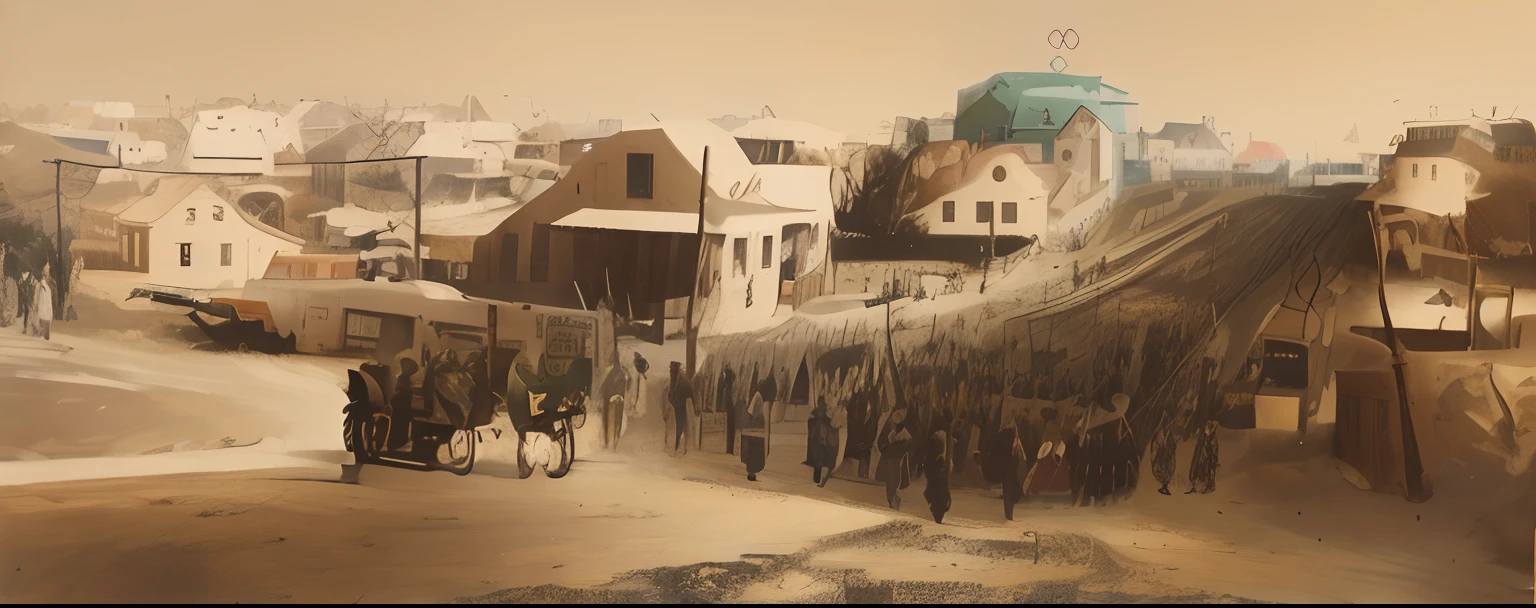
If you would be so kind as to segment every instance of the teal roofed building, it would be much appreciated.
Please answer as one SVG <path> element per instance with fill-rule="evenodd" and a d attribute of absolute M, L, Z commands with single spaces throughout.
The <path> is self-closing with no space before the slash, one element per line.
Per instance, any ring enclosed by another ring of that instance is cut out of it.
<path fill-rule="evenodd" d="M 1128 92 L 1103 83 L 1102 77 L 1030 72 L 1009 72 L 996 74 L 976 84 L 959 90 L 954 132 L 956 138 L 976 143 L 984 138 L 986 143 L 1039 144 L 1043 162 L 1054 162 L 1054 140 L 1061 127 L 1081 107 L 1088 109 L 1116 134 L 1134 133 L 1139 127 L 1136 102 L 1130 100 Z"/>

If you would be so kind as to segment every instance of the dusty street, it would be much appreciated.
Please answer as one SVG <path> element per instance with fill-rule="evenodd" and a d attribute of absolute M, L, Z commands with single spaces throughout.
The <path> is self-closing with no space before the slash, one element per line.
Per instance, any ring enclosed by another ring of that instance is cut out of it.
<path fill-rule="evenodd" d="M 1030 506 L 1016 522 L 1004 522 L 996 495 L 959 487 L 945 525 L 931 523 L 916 479 L 899 513 L 885 508 L 880 486 L 841 478 L 817 489 L 804 465 L 804 423 L 779 427 L 761 482 L 747 483 L 737 457 L 711 453 L 667 456 L 654 400 L 665 380 L 653 374 L 619 452 L 601 450 L 594 422 L 578 434 L 580 460 L 566 479 L 516 479 L 505 442 L 483 445 L 474 475 L 460 477 L 367 467 L 356 485 L 338 483 L 343 454 L 338 433 L 345 359 L 214 352 L 174 338 L 180 318 L 142 309 L 112 323 L 60 324 L 52 343 L 0 333 L 0 407 L 10 423 L 0 430 L 0 602 L 120 602 L 705 601 L 840 601 L 1525 602 L 1531 597 L 1529 574 L 1499 562 L 1500 535 L 1514 536 L 1495 508 L 1509 498 L 1458 491 L 1453 474 L 1432 503 L 1417 505 L 1349 486 L 1320 446 L 1283 446 L 1256 436 L 1224 435 L 1223 481 L 1215 494 L 1160 496 L 1147 487 L 1127 503 L 1070 510 L 1048 502 Z M 655 363 L 667 360 L 668 352 L 643 348 Z"/>

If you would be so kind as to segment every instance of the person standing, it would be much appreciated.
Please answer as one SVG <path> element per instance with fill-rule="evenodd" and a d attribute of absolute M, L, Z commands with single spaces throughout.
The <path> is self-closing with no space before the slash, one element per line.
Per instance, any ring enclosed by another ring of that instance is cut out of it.
<path fill-rule="evenodd" d="M 924 495 L 936 523 L 942 524 L 944 515 L 950 509 L 952 502 L 949 486 L 950 460 L 948 450 L 949 440 L 945 431 L 941 428 L 933 432 L 929 440 L 924 473 L 926 484 Z"/>
<path fill-rule="evenodd" d="M 756 474 L 765 468 L 768 448 L 767 441 L 767 423 L 764 400 L 761 393 L 754 391 L 750 402 L 743 412 L 744 416 L 741 425 L 742 442 L 740 459 L 746 467 L 748 481 L 757 481 Z"/>
<path fill-rule="evenodd" d="M 670 377 L 667 396 L 673 414 L 675 433 L 674 454 L 681 448 L 683 455 L 687 454 L 687 447 L 684 439 L 688 431 L 688 421 L 691 414 L 690 409 L 694 402 L 694 393 L 692 385 L 688 378 L 683 374 L 681 362 L 673 361 L 670 365 Z"/>
<path fill-rule="evenodd" d="M 735 450 L 738 412 L 737 401 L 735 397 L 735 372 L 727 362 L 723 367 L 716 389 L 715 411 L 725 413 L 725 449 L 727 454 L 735 455 Z"/>
<path fill-rule="evenodd" d="M 54 304 L 53 295 L 55 289 L 52 277 L 48 274 L 51 266 L 44 264 L 44 275 L 35 280 L 36 284 L 34 288 L 34 302 L 32 314 L 34 320 L 32 334 L 47 340 L 51 339 L 51 322 L 54 317 Z"/>
<path fill-rule="evenodd" d="M 1191 487 L 1185 494 L 1199 493 L 1210 493 L 1214 491 L 1216 474 L 1219 463 L 1218 447 L 1216 433 L 1218 423 L 1214 420 L 1208 420 L 1196 438 L 1195 453 L 1191 465 L 1189 476 Z"/>
<path fill-rule="evenodd" d="M 1167 424 L 1158 434 L 1152 447 L 1153 458 L 1151 463 L 1153 476 L 1160 484 L 1157 492 L 1163 495 L 1171 495 L 1169 487 L 1175 471 L 1176 464 L 1177 438 L 1175 424 Z"/>
<path fill-rule="evenodd" d="M 1012 521 L 1016 504 L 1021 501 L 1024 494 L 1024 484 L 1026 457 L 1022 444 L 1019 440 L 1016 423 L 1010 418 L 1004 421 L 1004 427 L 995 447 L 998 452 L 1001 466 L 1003 507 L 1006 520 Z"/>
<path fill-rule="evenodd" d="M 910 486 L 910 474 L 908 458 L 908 447 L 911 442 L 911 436 L 906 426 L 907 410 L 903 408 L 891 411 L 878 436 L 877 445 L 880 451 L 880 460 L 876 475 L 877 480 L 884 482 L 888 504 L 892 509 L 899 510 L 901 502 L 899 491 Z"/>

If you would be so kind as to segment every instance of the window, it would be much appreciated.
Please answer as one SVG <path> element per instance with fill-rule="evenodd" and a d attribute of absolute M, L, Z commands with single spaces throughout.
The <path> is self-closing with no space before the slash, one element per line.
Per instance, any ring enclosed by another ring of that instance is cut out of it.
<path fill-rule="evenodd" d="M 1001 222 L 1009 224 L 1017 223 L 1017 202 L 1003 202 L 1001 212 L 1002 217 Z"/>
<path fill-rule="evenodd" d="M 224 217 L 224 207 L 215 205 L 213 208 L 212 219 L 215 221 L 223 221 Z"/>
<path fill-rule="evenodd" d="M 746 260 L 748 243 L 746 238 L 735 238 L 733 244 L 733 276 L 745 276 L 747 264 Z"/>
<path fill-rule="evenodd" d="M 992 176 L 995 181 L 1000 182 L 1004 181 L 1007 176 L 1007 172 L 1005 168 L 1000 165 L 992 169 Z"/>
<path fill-rule="evenodd" d="M 773 236 L 769 235 L 763 237 L 762 246 L 762 251 L 761 268 L 771 268 L 774 259 L 773 242 Z"/>
<path fill-rule="evenodd" d="M 187 267 L 191 267 L 191 243 L 178 243 L 179 250 L 180 266 Z"/>
<path fill-rule="evenodd" d="M 1073 152 L 1069 149 L 1062 151 L 1062 160 L 1065 162 L 1071 162 L 1073 158 Z"/>
<path fill-rule="evenodd" d="M 131 249 L 133 258 L 132 263 L 135 268 L 141 267 L 141 256 L 140 252 L 141 248 L 141 237 L 139 232 L 133 232 L 133 243 Z"/>
<path fill-rule="evenodd" d="M 1417 179 L 1418 175 L 1418 165 L 1419 164 L 1415 163 L 1412 166 L 1412 177 Z"/>
<path fill-rule="evenodd" d="M 196 218 L 196 208 L 186 208 L 186 218 L 185 223 L 188 225 L 194 225 Z"/>
<path fill-rule="evenodd" d="M 123 262 L 126 263 L 130 262 L 129 251 L 129 237 L 126 233 L 121 236 L 121 257 Z"/>
<path fill-rule="evenodd" d="M 232 266 L 232 244 L 228 243 L 220 244 L 221 260 L 220 265 L 224 267 Z"/>
<path fill-rule="evenodd" d="M 646 153 L 628 153 L 627 158 L 627 169 L 626 174 L 628 198 L 653 199 L 653 168 L 654 158 L 652 154 Z"/>
<path fill-rule="evenodd" d="M 547 282 L 550 258 L 550 225 L 534 223 L 532 232 L 530 280 L 536 282 Z"/>
<path fill-rule="evenodd" d="M 990 223 L 992 220 L 993 202 L 989 201 L 978 201 L 976 204 L 976 223 Z"/>
<path fill-rule="evenodd" d="M 499 275 L 501 283 L 513 283 L 517 282 L 518 260 L 518 235 L 514 233 L 502 234 L 499 262 Z"/>
<path fill-rule="evenodd" d="M 943 216 L 942 218 L 943 222 L 955 222 L 955 201 L 943 201 Z"/>
<path fill-rule="evenodd" d="M 1438 166 L 1432 164 L 1431 169 L 1431 181 L 1437 181 L 1438 177 Z"/>

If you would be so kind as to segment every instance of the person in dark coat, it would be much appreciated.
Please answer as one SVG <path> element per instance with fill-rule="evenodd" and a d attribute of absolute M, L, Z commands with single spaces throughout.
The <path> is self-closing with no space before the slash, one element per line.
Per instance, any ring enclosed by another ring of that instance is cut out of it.
<path fill-rule="evenodd" d="M 390 449 L 398 449 L 407 442 L 409 425 L 414 415 L 413 399 L 417 392 L 413 378 L 420 368 L 413 359 L 407 357 L 400 360 L 400 371 L 394 384 L 394 392 L 390 399 L 391 422 L 387 444 Z"/>
<path fill-rule="evenodd" d="M 949 438 L 943 428 L 933 432 L 928 443 L 925 467 L 926 486 L 924 496 L 928 503 L 935 522 L 941 524 L 944 516 L 951 507 L 952 501 L 949 487 L 950 461 L 948 452 Z"/>
<path fill-rule="evenodd" d="M 675 431 L 674 454 L 680 448 L 685 456 L 688 450 L 684 439 L 688 431 L 689 407 L 692 403 L 694 398 L 694 391 L 691 383 L 682 371 L 680 362 L 672 361 L 670 367 L 670 378 L 668 390 L 668 401 L 672 409 Z"/>
<path fill-rule="evenodd" d="M 741 460 L 746 467 L 748 481 L 757 481 L 756 474 L 765 468 L 768 449 L 766 406 L 761 394 L 754 391 L 751 401 L 743 411 L 742 430 Z"/>
<path fill-rule="evenodd" d="M 1003 504 L 1005 517 L 1009 521 L 1013 521 L 1014 508 L 1024 495 L 1024 466 L 1026 458 L 1022 445 L 1018 438 L 1016 426 L 1008 420 L 995 446 L 1001 466 Z"/>
<path fill-rule="evenodd" d="M 880 432 L 877 440 L 881 455 L 876 475 L 877 480 L 885 483 L 886 497 L 890 507 L 899 510 L 901 502 L 898 491 L 910 486 L 910 475 L 908 449 L 911 443 L 911 436 L 906 424 L 907 410 L 903 408 L 892 411 Z"/>
<path fill-rule="evenodd" d="M 951 460 L 954 475 L 963 475 L 971 458 L 970 443 L 972 428 L 967 407 L 960 407 L 956 412 L 955 418 L 951 421 L 949 430 L 951 435 Z"/>
<path fill-rule="evenodd" d="M 1214 420 L 1209 420 L 1196 438 L 1195 453 L 1191 465 L 1189 476 L 1191 487 L 1185 494 L 1191 494 L 1196 492 L 1205 493 L 1210 493 L 1214 491 L 1216 474 L 1219 463 L 1218 447 L 1216 433 L 1218 423 Z"/>
<path fill-rule="evenodd" d="M 716 389 L 716 411 L 725 413 L 725 423 L 726 427 L 725 448 L 727 454 L 735 454 L 737 424 L 739 415 L 735 393 L 735 373 L 730 364 L 725 364 Z"/>
<path fill-rule="evenodd" d="M 857 476 L 867 479 L 869 475 L 872 445 L 875 433 L 869 432 L 870 421 L 875 419 L 871 412 L 872 408 L 871 390 L 867 386 L 871 382 L 869 373 L 863 373 L 860 380 L 861 385 L 852 389 L 847 410 L 847 425 L 848 441 L 843 458 L 858 461 Z"/>

